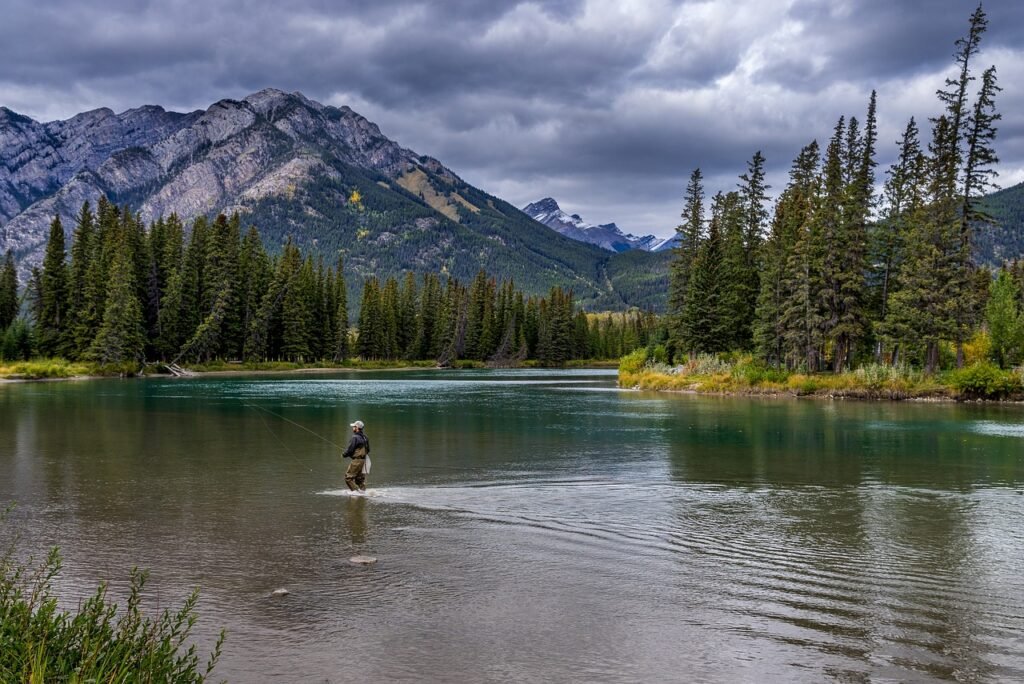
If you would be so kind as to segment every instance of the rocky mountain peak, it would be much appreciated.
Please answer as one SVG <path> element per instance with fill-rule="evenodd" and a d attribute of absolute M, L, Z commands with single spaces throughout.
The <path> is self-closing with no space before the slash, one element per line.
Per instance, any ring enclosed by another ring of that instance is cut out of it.
<path fill-rule="evenodd" d="M 584 242 L 597 245 L 607 250 L 618 252 L 628 251 L 634 249 L 649 251 L 658 240 L 655 236 L 644 236 L 640 237 L 630 234 L 626 234 L 614 223 L 596 225 L 588 223 L 578 214 L 566 214 L 552 197 L 546 197 L 525 207 L 522 210 L 533 219 L 566 236 Z"/>

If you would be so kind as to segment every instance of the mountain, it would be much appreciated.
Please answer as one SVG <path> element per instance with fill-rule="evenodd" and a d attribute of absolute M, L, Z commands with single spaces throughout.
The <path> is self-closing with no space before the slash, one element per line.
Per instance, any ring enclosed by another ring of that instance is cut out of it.
<path fill-rule="evenodd" d="M 640 237 L 630 234 L 626 234 L 613 223 L 598 225 L 587 223 L 577 214 L 569 215 L 564 212 L 553 198 L 548 197 L 528 205 L 522 209 L 527 215 L 561 234 L 578 241 L 596 245 L 606 250 L 620 252 L 636 249 L 652 251 L 664 240 L 652 235 Z"/>
<path fill-rule="evenodd" d="M 541 293 L 556 285 L 572 287 L 580 301 L 592 309 L 620 309 L 631 305 L 662 309 L 665 289 L 638 296 L 633 279 L 611 278 L 622 270 L 615 254 L 555 233 L 506 202 L 466 183 L 438 160 L 414 152 L 385 137 L 376 125 L 347 107 L 324 106 L 297 93 L 266 89 L 239 100 L 222 100 L 201 111 L 181 114 L 150 105 L 118 114 L 106 108 L 85 112 L 65 121 L 42 123 L 0 107 L 0 254 L 11 248 L 17 257 L 22 278 L 40 262 L 50 220 L 59 214 L 70 237 L 81 203 L 104 197 L 129 207 L 147 221 L 174 213 L 185 219 L 222 212 L 240 212 L 245 223 L 256 225 L 269 249 L 276 250 L 288 239 L 331 260 L 343 255 L 352 288 L 360 286 L 363 276 L 385 277 L 405 271 L 446 273 L 467 281 L 481 268 L 499 277 L 512 277 L 526 292 Z M 667 279 L 660 260 L 649 262 L 655 279 Z"/>
<path fill-rule="evenodd" d="M 1024 182 L 991 194 L 982 199 L 982 207 L 993 219 L 993 224 L 980 227 L 975 241 L 979 260 L 997 266 L 1007 260 L 1021 259 L 1024 254 Z"/>

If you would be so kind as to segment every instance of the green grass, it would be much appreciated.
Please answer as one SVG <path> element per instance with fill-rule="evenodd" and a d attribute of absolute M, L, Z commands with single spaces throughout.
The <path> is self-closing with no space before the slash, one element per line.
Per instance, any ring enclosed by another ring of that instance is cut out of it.
<path fill-rule="evenodd" d="M 808 374 L 767 367 L 747 355 L 731 361 L 712 355 L 701 355 L 676 366 L 648 362 L 646 350 L 641 349 L 622 358 L 619 368 L 619 385 L 623 387 L 668 391 L 686 391 L 714 394 L 780 395 L 867 399 L 891 399 L 1020 400 L 1024 399 L 1024 374 L 1019 370 L 1002 370 L 983 361 L 961 369 L 930 375 L 911 367 L 870 364 L 849 372 Z"/>

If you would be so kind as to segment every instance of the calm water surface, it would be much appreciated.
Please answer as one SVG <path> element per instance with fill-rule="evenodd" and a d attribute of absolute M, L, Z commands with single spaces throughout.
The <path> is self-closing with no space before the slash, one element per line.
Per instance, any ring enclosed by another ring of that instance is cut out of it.
<path fill-rule="evenodd" d="M 130 566 L 151 568 L 150 607 L 176 606 L 193 586 L 201 586 L 199 641 L 208 648 L 221 625 L 230 633 L 217 674 L 232 681 L 315 682 L 421 681 L 498 682 L 1024 681 L 1024 407 L 831 402 L 698 397 L 618 391 L 610 372 L 482 371 L 478 372 L 398 372 L 0 385 L 0 502 L 19 502 L 1 537 L 19 531 L 24 549 L 60 545 L 67 564 L 57 587 L 69 606 L 107 579 L 122 596 Z M 344 444 L 351 420 L 364 419 L 373 447 L 370 497 L 345 496 L 339 451 L 283 418 Z M 365 568 L 348 562 L 356 553 L 377 556 L 379 563 Z"/>

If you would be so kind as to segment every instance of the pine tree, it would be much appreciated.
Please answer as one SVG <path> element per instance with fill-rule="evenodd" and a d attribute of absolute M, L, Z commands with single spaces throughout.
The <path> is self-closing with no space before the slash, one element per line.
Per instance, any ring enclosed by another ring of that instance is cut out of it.
<path fill-rule="evenodd" d="M 786 258 L 786 264 L 781 280 L 782 300 L 779 306 L 779 321 L 786 365 L 792 368 L 803 366 L 810 372 L 820 371 L 824 357 L 825 337 L 827 326 L 825 263 L 828 250 L 825 233 L 828 222 L 820 210 L 823 181 L 818 175 L 806 180 L 797 198 L 800 202 L 790 218 L 794 232 L 794 246 Z M 817 150 L 817 145 L 813 143 L 804 151 Z M 808 164 L 808 160 L 802 160 L 802 164 Z"/>
<path fill-rule="evenodd" d="M 722 262 L 720 266 L 720 309 L 723 335 L 715 346 L 715 351 L 741 350 L 750 348 L 752 342 L 751 327 L 753 322 L 756 291 L 752 287 L 757 281 L 756 270 L 752 273 L 746 241 L 748 224 L 743 199 L 738 192 L 730 192 L 722 197 L 719 209 L 722 234 Z"/>
<path fill-rule="evenodd" d="M 68 296 L 66 340 L 66 352 L 73 358 L 77 358 L 88 348 L 81 342 L 81 334 L 88 312 L 87 292 L 88 288 L 88 271 L 95 246 L 96 233 L 95 220 L 89 202 L 84 202 L 76 220 L 76 226 L 73 233 L 70 263 L 68 271 Z"/>
<path fill-rule="evenodd" d="M 787 361 L 786 344 L 787 329 L 783 313 L 790 308 L 789 300 L 794 294 L 790 289 L 799 279 L 789 269 L 789 260 L 810 221 L 817 198 L 817 173 L 819 149 L 816 141 L 803 148 L 791 167 L 788 184 L 777 202 L 769 237 L 761 252 L 760 265 L 760 285 L 753 327 L 755 345 L 760 357 L 773 364 L 781 364 Z"/>
<path fill-rule="evenodd" d="M 399 295 L 397 335 L 397 356 L 401 358 L 417 358 L 414 346 L 417 334 L 417 325 L 416 320 L 418 295 L 415 274 L 410 271 L 405 274 Z"/>
<path fill-rule="evenodd" d="M 870 238 L 872 259 L 873 311 L 876 322 L 883 322 L 888 315 L 890 294 L 899 287 L 901 270 L 906 259 L 906 245 L 910 224 L 910 217 L 918 215 L 924 203 L 925 159 L 920 149 L 919 134 L 915 120 L 911 118 L 906 127 L 902 137 L 897 143 L 899 147 L 898 159 L 887 171 L 888 178 L 884 190 L 885 207 L 880 221 L 874 224 Z M 882 361 L 882 345 L 880 339 L 876 348 L 876 361 Z"/>
<path fill-rule="evenodd" d="M 389 359 L 394 359 L 398 357 L 398 329 L 399 313 L 398 308 L 399 304 L 398 285 L 397 280 L 393 277 L 388 277 L 380 294 L 380 318 L 382 323 L 383 337 L 383 343 L 382 358 Z"/>
<path fill-rule="evenodd" d="M 42 265 L 39 298 L 40 309 L 36 313 L 36 336 L 39 353 L 45 356 L 55 356 L 66 352 L 66 331 L 68 324 L 67 310 L 69 301 L 64 229 L 58 215 L 51 223 L 49 236 Z"/>
<path fill-rule="evenodd" d="M 696 168 L 692 173 L 686 189 L 685 208 L 682 215 L 683 221 L 676 229 L 679 243 L 674 249 L 674 256 L 670 269 L 670 286 L 668 302 L 668 311 L 670 330 L 670 345 L 678 355 L 688 350 L 687 341 L 693 336 L 686 327 L 687 319 L 685 315 L 690 287 L 689 282 L 704 226 L 704 213 L 703 202 L 704 198 L 703 177 L 700 168 Z"/>
<path fill-rule="evenodd" d="M 347 302 L 347 291 L 342 258 L 339 256 L 334 287 L 335 291 L 335 329 L 333 353 L 333 360 L 337 362 L 343 361 L 350 356 L 349 335 L 349 318 Z"/>
<path fill-rule="evenodd" d="M 256 227 L 250 227 L 243 238 L 238 259 L 238 266 L 240 290 L 238 299 L 240 310 L 240 329 L 243 340 L 242 356 L 247 356 L 244 350 L 245 343 L 256 320 L 264 295 L 267 291 L 274 276 L 273 268 Z"/>
<path fill-rule="evenodd" d="M 5 255 L 3 266 L 0 269 L 0 334 L 13 323 L 17 317 L 18 313 L 17 273 L 12 251 L 8 250 Z"/>
<path fill-rule="evenodd" d="M 722 290 L 723 286 L 722 267 L 724 247 L 722 233 L 726 200 L 722 193 L 717 193 L 713 200 L 712 213 L 707 235 L 698 248 L 689 280 L 690 288 L 701 296 L 687 297 L 683 315 L 683 328 L 688 335 L 683 339 L 686 348 L 698 354 L 721 350 L 728 335 L 728 325 L 723 307 Z"/>
<path fill-rule="evenodd" d="M 100 328 L 89 352 L 91 358 L 103 364 L 119 364 L 142 361 L 145 347 L 145 335 L 142 312 L 135 281 L 135 266 L 132 253 L 127 247 L 127 236 L 121 234 L 118 239 L 121 248 L 116 251 L 110 270 L 110 287 Z"/>
<path fill-rule="evenodd" d="M 364 282 L 358 327 L 357 349 L 360 357 L 365 360 L 385 358 L 386 346 L 384 326 L 381 313 L 381 296 L 379 282 L 376 278 L 370 278 Z"/>
<path fill-rule="evenodd" d="M 281 352 L 284 358 L 301 363 L 312 358 L 312 352 L 310 341 L 314 330 L 313 319 L 313 293 L 315 289 L 312 261 L 308 256 L 298 265 L 299 258 L 297 247 L 294 260 L 297 266 L 282 300 L 281 315 L 282 341 Z"/>

